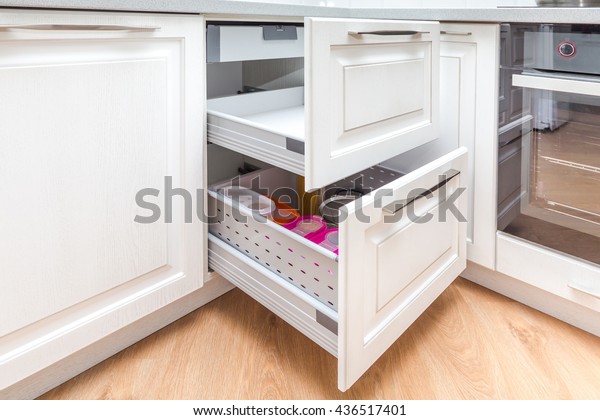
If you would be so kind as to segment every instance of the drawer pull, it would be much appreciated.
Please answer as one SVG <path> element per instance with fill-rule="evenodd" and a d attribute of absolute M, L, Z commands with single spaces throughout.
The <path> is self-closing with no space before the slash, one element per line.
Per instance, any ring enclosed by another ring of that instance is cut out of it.
<path fill-rule="evenodd" d="M 118 31 L 141 32 L 149 32 L 159 30 L 161 27 L 153 26 L 133 26 L 111 25 L 97 25 L 89 24 L 91 25 L 67 24 L 25 24 L 21 25 L 0 25 L 0 30 L 20 29 L 27 30 L 52 31 Z"/>
<path fill-rule="evenodd" d="M 362 32 L 348 31 L 348 35 L 355 37 L 360 37 L 363 35 L 392 36 L 410 36 L 428 34 L 431 32 L 414 31 L 408 30 L 401 31 L 403 30 L 380 30 L 378 31 L 372 31 Z"/>
<path fill-rule="evenodd" d="M 462 36 L 471 36 L 472 34 L 472 32 L 468 32 L 450 31 L 442 31 L 439 33 L 443 35 Z"/>
<path fill-rule="evenodd" d="M 600 291 L 596 290 L 591 290 L 581 285 L 573 283 L 568 283 L 568 287 L 596 298 L 600 299 Z"/>
<path fill-rule="evenodd" d="M 391 203 L 383 207 L 383 212 L 390 214 L 395 214 L 415 201 L 420 198 L 429 196 L 448 182 L 455 177 L 461 173 L 459 171 L 452 169 L 444 173 L 445 179 L 443 181 L 427 191 L 423 191 L 417 194 L 410 196 L 405 199 L 398 200 Z"/>

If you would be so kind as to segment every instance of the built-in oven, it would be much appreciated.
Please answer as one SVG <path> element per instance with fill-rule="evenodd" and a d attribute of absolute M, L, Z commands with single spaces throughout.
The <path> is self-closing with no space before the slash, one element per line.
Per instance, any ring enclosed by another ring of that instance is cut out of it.
<path fill-rule="evenodd" d="M 506 233 L 596 264 L 600 264 L 600 25 L 530 24 L 502 25 L 498 171 L 498 229 Z"/>

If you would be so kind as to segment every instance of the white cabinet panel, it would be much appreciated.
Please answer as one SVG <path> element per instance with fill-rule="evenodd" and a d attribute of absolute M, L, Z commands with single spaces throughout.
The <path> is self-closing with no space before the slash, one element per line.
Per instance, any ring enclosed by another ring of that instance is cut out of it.
<path fill-rule="evenodd" d="M 0 16 L 4 28 L 0 32 L 0 151 L 0 211 L 1 241 L 0 348 L 1 390 L 201 287 L 206 271 L 206 228 L 194 214 L 184 214 L 191 202 L 175 195 L 171 213 L 165 185 L 186 189 L 192 194 L 204 184 L 203 97 L 203 19 L 199 17 L 118 14 L 114 13 L 3 11 Z M 156 223 L 136 223 L 136 216 L 148 216 L 148 211 L 137 206 L 136 193 L 147 188 L 156 189 L 144 198 L 162 212 Z M 172 212 L 173 223 L 164 222 Z"/>
<path fill-rule="evenodd" d="M 441 147 L 448 147 L 458 141 L 459 145 L 469 149 L 468 228 L 467 239 L 469 260 L 492 269 L 495 265 L 495 232 L 496 228 L 495 213 L 496 198 L 495 187 L 496 173 L 493 163 L 497 161 L 497 111 L 499 27 L 494 24 L 452 24 L 444 23 L 441 28 L 442 32 L 441 45 L 442 67 L 441 122 L 440 143 Z"/>

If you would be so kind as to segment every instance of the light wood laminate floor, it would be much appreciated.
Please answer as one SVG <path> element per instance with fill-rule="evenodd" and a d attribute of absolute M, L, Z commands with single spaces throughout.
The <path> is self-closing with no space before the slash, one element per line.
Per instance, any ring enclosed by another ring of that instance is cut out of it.
<path fill-rule="evenodd" d="M 337 360 L 239 290 L 234 290 L 42 396 L 46 399 L 484 399 L 491 398 L 514 399 L 566 399 L 575 398 L 600 399 L 600 339 L 465 280 L 459 278 L 378 361 L 347 393 L 337 391 Z"/>

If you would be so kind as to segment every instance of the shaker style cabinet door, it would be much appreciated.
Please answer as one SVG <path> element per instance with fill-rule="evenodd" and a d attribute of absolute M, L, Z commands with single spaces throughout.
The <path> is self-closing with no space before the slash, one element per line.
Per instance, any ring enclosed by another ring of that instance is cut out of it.
<path fill-rule="evenodd" d="M 64 358 L 202 286 L 207 269 L 205 228 L 191 212 L 188 223 L 184 219 L 184 198 L 174 196 L 172 211 L 164 204 L 166 183 L 194 192 L 203 186 L 203 87 L 201 70 L 203 65 L 203 17 L 74 12 L 35 12 L 7 10 L 0 12 L 0 212 L 0 372 L 0 390 Z M 136 216 L 150 216 L 148 208 L 140 208 L 136 195 L 146 188 L 145 202 L 151 202 L 157 219 L 152 223 L 135 222 Z"/>
<path fill-rule="evenodd" d="M 435 22 L 419 22 L 306 18 L 305 23 L 305 78 L 306 182 L 309 189 L 320 187 L 437 138 L 439 129 L 439 24 Z"/>
<path fill-rule="evenodd" d="M 459 220 L 466 213 L 467 197 L 463 192 L 467 185 L 467 149 L 460 148 L 409 173 L 372 194 L 347 206 L 347 214 L 340 226 L 340 247 L 344 252 L 340 254 L 339 309 L 338 385 L 341 390 L 349 388 L 401 335 L 455 279 L 466 267 L 466 224 Z M 452 208 L 461 214 L 452 213 Z"/>

